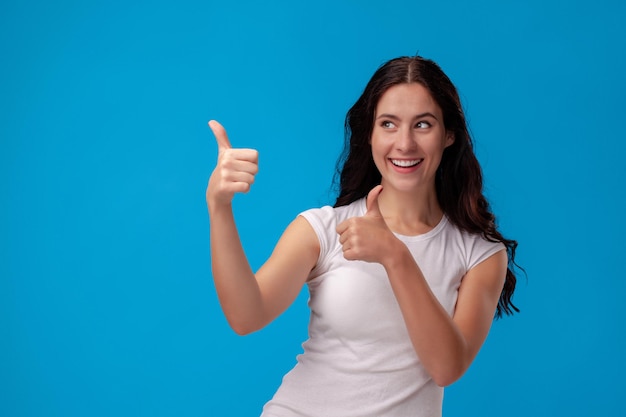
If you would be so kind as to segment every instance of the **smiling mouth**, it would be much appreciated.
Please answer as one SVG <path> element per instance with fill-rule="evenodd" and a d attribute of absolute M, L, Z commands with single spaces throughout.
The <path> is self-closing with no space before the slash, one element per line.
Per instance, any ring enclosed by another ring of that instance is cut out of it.
<path fill-rule="evenodd" d="M 412 167 L 417 165 L 423 161 L 423 159 L 404 160 L 394 159 L 390 159 L 391 163 L 396 166 L 399 167 L 405 168 Z"/>

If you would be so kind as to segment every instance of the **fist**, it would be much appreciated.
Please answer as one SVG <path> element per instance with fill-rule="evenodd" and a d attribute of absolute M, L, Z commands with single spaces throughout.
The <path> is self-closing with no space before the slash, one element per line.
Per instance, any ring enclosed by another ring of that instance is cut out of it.
<path fill-rule="evenodd" d="M 235 193 L 247 193 L 254 181 L 255 176 L 258 171 L 258 152 L 253 149 L 244 149 L 232 148 L 225 130 L 221 124 L 213 120 L 208 123 L 216 139 L 218 148 L 218 157 L 217 162 L 209 181 L 206 192 L 206 198 L 209 209 L 222 205 L 230 205 Z"/>
<path fill-rule="evenodd" d="M 367 211 L 363 216 L 350 218 L 339 224 L 336 229 L 345 259 L 350 260 L 360 260 L 368 262 L 375 262 L 382 263 L 385 253 L 389 248 L 390 239 L 396 239 L 387 226 L 378 206 L 378 197 L 382 190 L 382 186 L 378 185 L 369 192 L 367 199 Z"/>

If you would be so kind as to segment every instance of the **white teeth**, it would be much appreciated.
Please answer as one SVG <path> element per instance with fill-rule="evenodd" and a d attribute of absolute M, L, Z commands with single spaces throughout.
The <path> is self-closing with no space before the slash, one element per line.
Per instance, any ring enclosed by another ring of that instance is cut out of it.
<path fill-rule="evenodd" d="M 410 160 L 403 160 L 391 159 L 391 162 L 395 165 L 401 167 L 411 167 L 416 165 L 422 161 L 422 159 Z"/>

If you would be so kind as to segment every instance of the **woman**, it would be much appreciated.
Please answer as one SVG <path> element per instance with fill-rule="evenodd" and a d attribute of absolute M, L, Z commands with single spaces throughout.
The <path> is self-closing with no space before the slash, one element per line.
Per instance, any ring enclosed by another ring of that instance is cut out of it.
<path fill-rule="evenodd" d="M 516 279 L 508 263 L 513 264 L 516 242 L 504 238 L 498 231 L 482 190 L 482 174 L 475 156 L 457 91 L 449 79 L 434 62 L 418 57 L 403 57 L 391 60 L 378 69 L 346 117 L 346 148 L 339 164 L 340 192 L 335 206 L 309 210 L 298 216 L 287 228 L 266 263 L 254 274 L 249 266 L 239 240 L 230 204 L 235 192 L 248 192 L 257 171 L 257 152 L 249 149 L 232 149 L 223 128 L 215 121 L 208 122 L 218 141 L 219 153 L 217 166 L 208 183 L 207 197 L 210 219 L 213 274 L 221 305 L 230 324 L 239 335 L 256 331 L 272 321 L 292 303 L 305 283 L 309 286 L 311 314 L 309 336 L 296 366 L 287 374 L 273 399 L 264 406 L 263 417 L 306 416 L 441 416 L 443 389 L 465 373 L 488 334 L 493 317 L 518 311 L 511 301 Z"/>

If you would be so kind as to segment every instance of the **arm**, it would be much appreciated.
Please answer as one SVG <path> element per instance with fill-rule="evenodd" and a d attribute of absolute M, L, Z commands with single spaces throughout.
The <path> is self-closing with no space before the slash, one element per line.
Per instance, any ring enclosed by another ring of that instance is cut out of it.
<path fill-rule="evenodd" d="M 246 334 L 262 328 L 286 309 L 294 300 L 305 282 L 319 255 L 319 244 L 316 234 L 304 218 L 298 217 L 288 226 L 267 262 L 254 274 L 244 253 L 236 227 L 231 204 L 235 192 L 248 192 L 258 168 L 256 151 L 248 149 L 232 149 L 224 130 L 217 122 L 209 122 L 218 142 L 219 153 L 217 165 L 209 181 L 206 194 L 210 220 L 210 234 L 213 277 L 221 306 L 230 325 L 239 334 Z"/>
<path fill-rule="evenodd" d="M 388 228 L 378 208 L 377 199 L 380 190 L 379 185 L 370 192 L 367 203 L 368 210 L 364 216 L 346 220 L 337 227 L 345 258 L 381 263 L 386 271 L 403 316 L 413 346 L 422 363 L 435 382 L 441 386 L 449 385 L 460 377 L 467 370 L 487 336 L 493 319 L 506 274 L 507 258 L 505 250 L 496 253 L 466 273 L 460 287 L 454 316 L 450 317 L 432 292 L 419 267 L 408 249 Z"/>
<path fill-rule="evenodd" d="M 399 254 L 389 258 L 384 264 L 401 310 L 414 347 L 423 364 L 438 385 L 446 386 L 460 378 L 469 367 L 486 338 L 492 322 L 506 273 L 507 259 L 505 251 L 499 251 L 467 272 L 460 287 L 454 316 L 450 317 L 440 304 L 430 289 L 421 271 L 406 247 L 400 242 L 405 249 L 399 248 Z"/>

